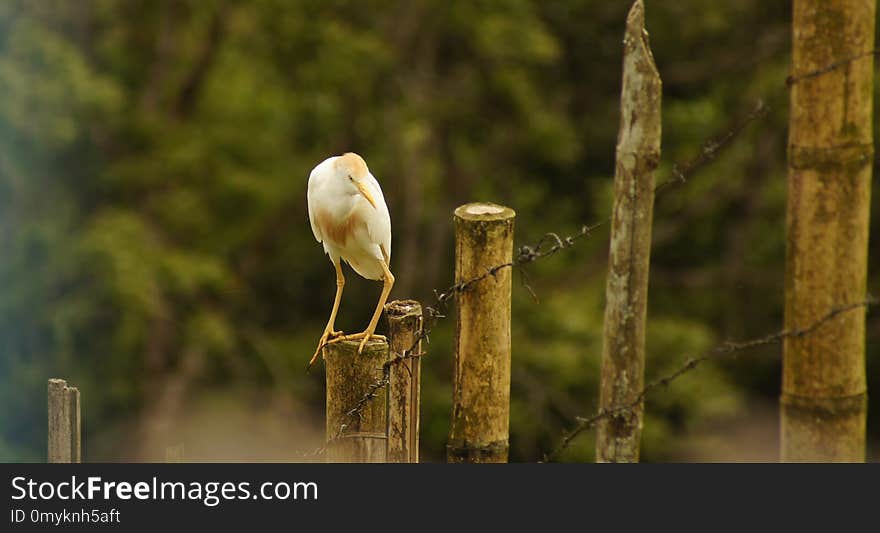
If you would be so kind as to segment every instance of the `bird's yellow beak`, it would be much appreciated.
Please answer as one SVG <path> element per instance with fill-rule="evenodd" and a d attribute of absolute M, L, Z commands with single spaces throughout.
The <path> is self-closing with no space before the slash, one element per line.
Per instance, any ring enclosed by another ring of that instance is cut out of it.
<path fill-rule="evenodd" d="M 374 199 L 363 183 L 356 181 L 355 183 L 359 191 L 374 208 L 375 209 L 377 208 L 376 203 Z"/>

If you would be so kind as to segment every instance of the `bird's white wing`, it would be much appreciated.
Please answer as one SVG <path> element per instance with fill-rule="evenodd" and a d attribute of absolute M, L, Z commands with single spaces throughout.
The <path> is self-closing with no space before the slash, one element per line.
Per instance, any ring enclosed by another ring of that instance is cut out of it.
<path fill-rule="evenodd" d="M 324 179 L 323 173 L 329 168 L 330 163 L 333 158 L 329 158 L 314 168 L 310 174 L 308 184 L 307 197 L 308 211 L 311 228 L 315 237 L 318 242 L 323 242 L 323 236 L 315 220 L 316 212 L 315 208 L 316 196 L 322 179 Z"/>
<path fill-rule="evenodd" d="M 390 214 L 380 186 L 378 182 L 372 174 L 369 174 L 366 184 L 376 202 L 375 216 L 368 217 L 367 224 L 368 233 L 372 241 L 382 247 L 390 260 L 391 254 L 391 225 Z"/>
<path fill-rule="evenodd" d="M 312 231 L 315 238 L 319 243 L 323 241 L 323 237 L 318 226 L 316 224 L 314 211 L 311 200 L 308 206 L 309 218 Z"/>

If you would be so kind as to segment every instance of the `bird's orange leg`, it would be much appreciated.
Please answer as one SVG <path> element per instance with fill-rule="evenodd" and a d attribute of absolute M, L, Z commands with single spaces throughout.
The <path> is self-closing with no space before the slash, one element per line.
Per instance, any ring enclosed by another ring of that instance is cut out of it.
<path fill-rule="evenodd" d="M 364 337 L 359 346 L 358 353 L 362 353 L 363 348 L 373 335 L 386 302 L 392 288 L 395 280 L 386 262 L 383 260 L 382 265 L 384 272 L 383 285 L 383 289 L 373 315 L 364 333 Z"/>
<path fill-rule="evenodd" d="M 365 345 L 371 338 L 379 338 L 385 340 L 384 336 L 374 334 L 377 325 L 383 309 L 394 283 L 395 279 L 393 275 L 388 268 L 387 263 L 383 261 L 382 265 L 384 272 L 383 282 L 384 286 L 374 313 L 365 331 L 359 333 L 338 337 L 328 341 L 328 344 L 346 340 L 362 339 L 357 352 L 361 354 Z"/>
<path fill-rule="evenodd" d="M 336 261 L 334 264 L 336 272 L 336 278 L 337 288 L 329 320 L 319 341 L 317 349 L 308 364 L 307 370 L 312 366 L 326 344 L 329 338 L 336 337 L 344 333 L 340 331 L 334 331 L 335 321 L 340 303 L 345 281 L 340 262 Z"/>

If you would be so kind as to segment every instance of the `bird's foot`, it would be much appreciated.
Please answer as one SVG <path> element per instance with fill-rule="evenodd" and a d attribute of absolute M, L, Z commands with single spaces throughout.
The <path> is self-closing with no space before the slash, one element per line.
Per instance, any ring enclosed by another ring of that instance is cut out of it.
<path fill-rule="evenodd" d="M 386 341 L 386 336 L 375 334 L 371 332 L 364 331 L 364 332 L 340 336 L 327 341 L 325 344 L 331 344 L 342 341 L 362 339 L 358 349 L 358 354 L 361 354 L 367 342 L 371 339 L 376 339 Z"/>
<path fill-rule="evenodd" d="M 366 338 L 367 332 L 361 332 L 357 333 L 344 335 L 333 338 L 329 340 L 325 343 L 327 345 L 343 341 L 362 339 Z M 387 340 L 387 338 L 383 335 L 373 333 L 369 335 L 369 339 Z"/>
<path fill-rule="evenodd" d="M 307 365 L 306 372 L 308 372 L 317 359 L 318 355 L 322 353 L 323 347 L 340 338 L 344 337 L 345 335 L 343 331 L 339 331 L 325 330 L 318 342 L 318 345 L 314 354 Z"/>
<path fill-rule="evenodd" d="M 359 356 L 362 352 L 366 343 L 368 342 L 373 335 L 371 334 L 365 334 L 364 337 L 359 345 L 358 350 L 358 351 Z M 385 340 L 384 336 L 381 340 Z"/>

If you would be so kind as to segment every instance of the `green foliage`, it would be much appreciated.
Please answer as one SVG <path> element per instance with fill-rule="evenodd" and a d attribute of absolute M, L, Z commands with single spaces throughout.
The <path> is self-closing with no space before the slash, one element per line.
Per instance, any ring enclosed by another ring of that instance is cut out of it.
<path fill-rule="evenodd" d="M 183 425 L 188 405 L 282 413 L 266 431 L 285 444 L 275 459 L 293 459 L 322 433 L 322 377 L 302 373 L 330 308 L 334 276 L 306 221 L 305 188 L 309 169 L 329 155 L 352 149 L 364 155 L 385 189 L 394 222 L 396 296 L 431 300 L 432 289 L 452 282 L 451 210 L 467 200 L 492 200 L 517 209 L 517 242 L 532 242 L 548 231 L 568 232 L 609 215 L 620 83 L 620 42 L 627 3 L 584 0 L 561 2 L 353 2 L 314 0 L 13 2 L 0 4 L 0 371 L 0 460 L 41 460 L 45 445 L 45 381 L 63 376 L 83 390 L 87 459 L 128 459 L 126 448 L 160 405 L 165 416 Z M 690 0 L 647 3 L 647 22 L 664 86 L 663 162 L 657 180 L 671 179 L 673 162 L 695 157 L 707 135 L 722 131 L 763 97 L 773 112 L 690 182 L 657 199 L 648 335 L 648 378 L 660 375 L 724 338 L 760 335 L 781 324 L 788 19 L 787 7 L 754 0 L 713 4 Z M 529 268 L 527 280 L 541 303 L 522 288 L 515 288 L 511 458 L 538 460 L 580 416 L 591 415 L 597 403 L 607 228 L 569 250 Z M 710 423 L 744 417 L 747 402 L 776 400 L 779 377 L 778 350 L 728 364 L 711 363 L 648 399 L 643 451 L 645 460 L 680 459 L 683 439 Z M 442 460 L 449 418 L 452 319 L 436 329 L 424 365 L 422 436 L 426 460 Z M 363 328 L 380 288 L 351 274 L 338 325 L 349 331 Z M 562 458 L 592 460 L 592 435 L 583 435 Z M 161 457 L 161 450 L 140 450 L 136 457 Z"/>

